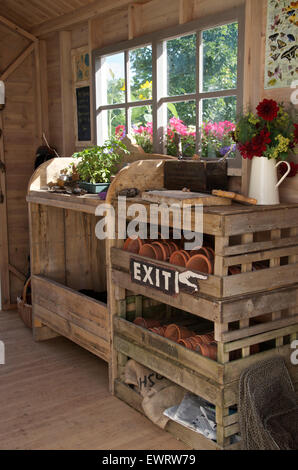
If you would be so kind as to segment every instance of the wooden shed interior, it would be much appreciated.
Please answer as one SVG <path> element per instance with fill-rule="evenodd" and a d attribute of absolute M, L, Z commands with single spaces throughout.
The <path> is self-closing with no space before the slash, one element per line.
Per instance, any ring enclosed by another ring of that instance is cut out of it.
<path fill-rule="evenodd" d="M 104 292 L 110 273 L 100 269 L 106 266 L 104 243 L 91 238 L 96 222 L 94 202 L 82 203 L 82 209 L 74 208 L 61 199 L 58 208 L 45 203 L 36 192 L 41 188 L 38 178 L 32 180 L 37 147 L 44 144 L 44 136 L 61 157 L 69 157 L 83 148 L 78 139 L 76 121 L 77 114 L 74 75 L 74 56 L 80 52 L 89 54 L 92 72 L 82 85 L 90 86 L 91 137 L 87 144 L 97 144 L 95 75 L 97 51 L 111 51 L 120 43 L 138 44 L 138 38 L 153 36 L 167 29 L 174 31 L 196 21 L 203 22 L 210 17 L 220 24 L 227 13 L 242 16 L 241 43 L 241 87 L 242 107 L 254 109 L 264 97 L 289 104 L 293 90 L 289 87 L 266 89 L 264 82 L 267 11 L 268 0 L 29 0 L 0 0 L 0 81 L 5 82 L 6 96 L 5 108 L 0 113 L 0 296 L 2 311 L 16 310 L 17 298 L 22 292 L 25 279 L 29 270 L 30 242 L 31 237 L 31 270 L 38 295 L 38 311 L 36 328 L 46 314 L 45 302 L 51 297 L 52 306 L 57 300 L 56 282 L 71 295 L 74 290 L 99 288 Z M 111 353 L 110 378 L 115 372 L 115 358 L 110 350 L 109 326 L 103 321 L 86 340 L 79 327 L 65 335 L 81 345 L 89 344 L 88 349 L 109 362 Z M 251 162 L 243 159 L 241 168 L 230 168 L 229 189 L 247 194 Z M 280 188 L 281 203 L 298 203 L 298 177 L 287 179 Z M 122 293 L 128 288 L 123 281 L 113 294 L 122 307 L 126 300 Z M 106 336 L 98 349 L 89 345 L 104 329 Z M 125 344 L 119 341 L 118 360 L 124 357 Z M 89 238 L 84 253 L 79 252 L 83 236 Z M 59 333 L 67 327 L 63 324 L 53 324 Z M 77 295 L 76 300 L 79 309 L 85 300 Z M 117 322 L 117 327 L 123 336 L 126 327 Z M 94 306 L 92 302 L 86 301 L 91 317 Z M 221 445 L 225 445 L 228 436 L 223 435 Z M 120 308 L 116 301 L 111 303 L 113 309 Z M 120 395 L 127 394 L 120 384 Z M 116 258 L 118 246 L 112 246 Z M 118 259 L 124 270 L 125 260 Z M 276 321 L 283 321 L 280 316 L 275 316 Z M 40 173 L 46 176 L 45 166 Z M 293 251 L 291 259 L 297 260 Z M 30 215 L 28 215 L 28 201 L 30 205 Z M 95 260 L 93 252 L 99 255 Z M 144 189 L 150 187 L 146 182 Z M 252 243 L 248 236 L 247 243 Z M 49 278 L 46 282 L 42 276 Z"/>

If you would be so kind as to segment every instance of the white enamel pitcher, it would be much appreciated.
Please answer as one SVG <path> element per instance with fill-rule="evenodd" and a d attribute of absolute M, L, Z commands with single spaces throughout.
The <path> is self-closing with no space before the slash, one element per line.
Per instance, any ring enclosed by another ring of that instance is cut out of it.
<path fill-rule="evenodd" d="M 249 197 L 257 199 L 257 205 L 272 205 L 279 204 L 279 187 L 291 170 L 290 163 L 280 161 L 276 164 L 276 160 L 265 157 L 253 157 L 252 162 L 249 189 Z M 277 177 L 277 167 L 282 163 L 286 163 L 288 167 L 287 171 L 278 182 Z"/>

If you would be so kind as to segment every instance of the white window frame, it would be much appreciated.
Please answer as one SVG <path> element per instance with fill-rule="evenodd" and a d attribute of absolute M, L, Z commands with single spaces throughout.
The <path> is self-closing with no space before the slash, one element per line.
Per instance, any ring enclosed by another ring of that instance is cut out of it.
<path fill-rule="evenodd" d="M 134 107 L 152 105 L 153 139 L 154 153 L 165 153 L 164 135 L 167 128 L 167 110 L 166 103 L 173 102 L 196 101 L 196 124 L 197 146 L 199 137 L 199 129 L 202 123 L 202 99 L 232 96 L 237 96 L 237 115 L 241 112 L 243 105 L 243 79 L 244 57 L 245 16 L 244 7 L 240 6 L 215 15 L 210 16 L 181 25 L 172 27 L 137 38 L 112 45 L 93 51 L 93 85 L 95 106 L 95 136 L 99 143 L 103 124 L 102 119 L 103 111 L 114 109 L 124 109 L 126 118 L 126 129 L 130 129 L 130 109 Z M 234 22 L 238 22 L 238 50 L 237 85 L 234 89 L 206 92 L 202 92 L 202 49 L 201 40 L 203 31 Z M 177 96 L 167 96 L 167 58 L 165 41 L 194 33 L 197 33 L 196 82 L 196 92 Z M 152 45 L 152 100 L 128 101 L 129 71 L 129 50 Z M 102 105 L 101 67 L 102 59 L 106 56 L 124 52 L 125 62 L 125 103 L 106 105 Z M 239 154 L 234 158 L 230 158 L 228 162 L 229 174 L 241 175 L 242 158 Z"/>

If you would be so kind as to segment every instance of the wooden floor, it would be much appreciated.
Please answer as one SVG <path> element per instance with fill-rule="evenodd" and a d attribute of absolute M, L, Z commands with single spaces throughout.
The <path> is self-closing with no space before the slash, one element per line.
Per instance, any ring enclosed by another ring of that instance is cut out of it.
<path fill-rule="evenodd" d="M 16 312 L 0 312 L 0 340 L 4 341 L 6 349 L 6 365 L 0 365 L 0 449 L 96 449 L 121 450 L 125 449 L 136 450 L 141 449 L 146 450 L 161 449 L 170 450 L 187 449 L 184 445 L 165 432 L 159 429 L 144 417 L 116 398 L 111 396 L 108 391 L 108 383 L 107 364 L 64 338 L 59 338 L 42 343 L 33 343 L 31 331 L 24 327 Z"/>

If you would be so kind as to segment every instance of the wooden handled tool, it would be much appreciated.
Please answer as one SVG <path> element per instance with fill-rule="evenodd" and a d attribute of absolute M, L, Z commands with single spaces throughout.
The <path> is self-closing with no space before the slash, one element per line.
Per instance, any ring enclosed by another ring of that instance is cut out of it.
<path fill-rule="evenodd" d="M 255 205 L 257 204 L 257 200 L 253 198 L 250 198 L 238 193 L 220 190 L 212 190 L 212 195 L 213 195 L 225 198 L 231 199 L 236 202 L 247 205 Z"/>

